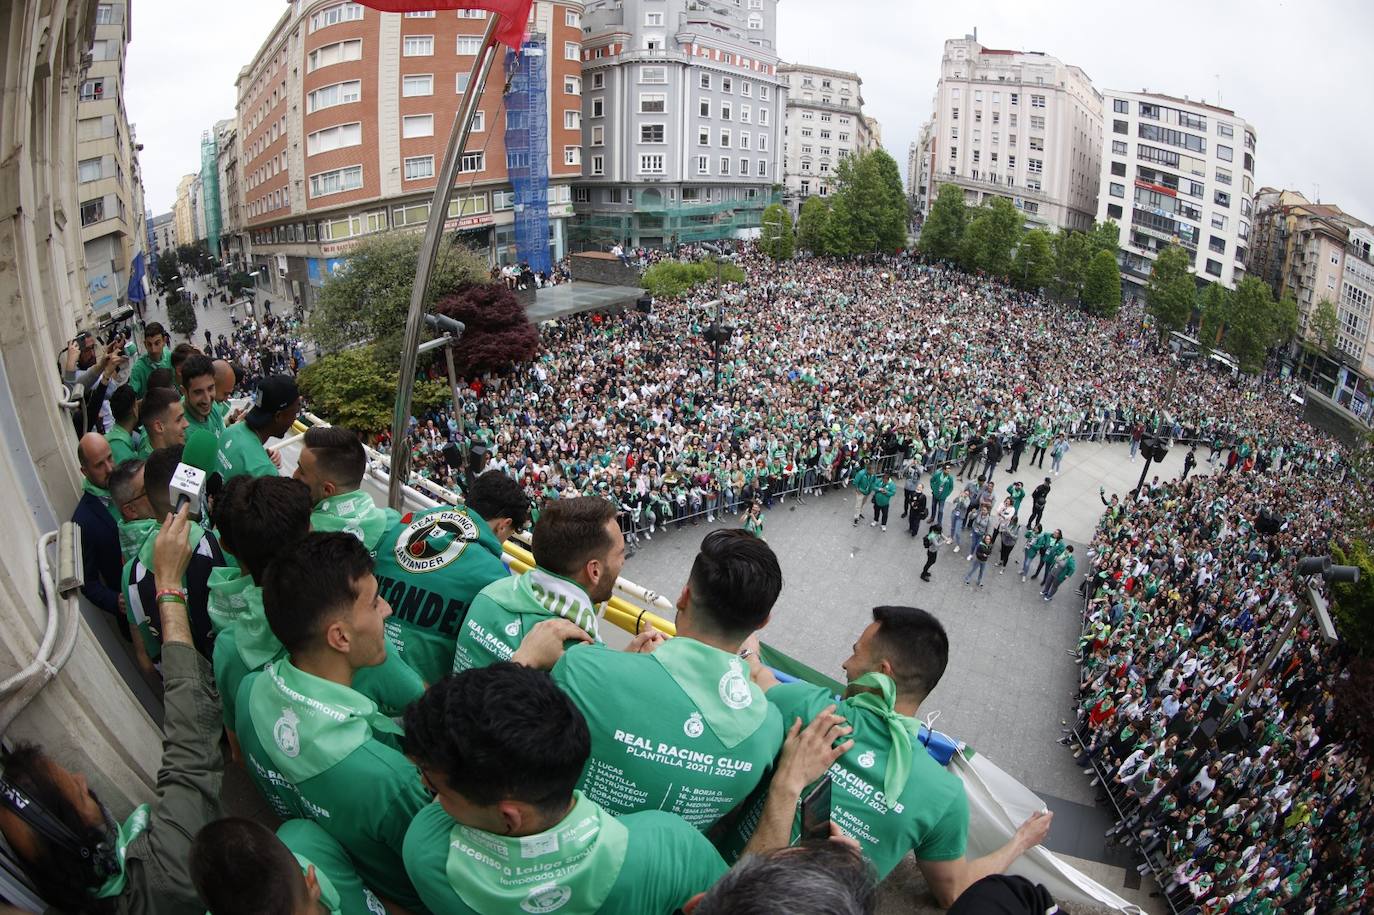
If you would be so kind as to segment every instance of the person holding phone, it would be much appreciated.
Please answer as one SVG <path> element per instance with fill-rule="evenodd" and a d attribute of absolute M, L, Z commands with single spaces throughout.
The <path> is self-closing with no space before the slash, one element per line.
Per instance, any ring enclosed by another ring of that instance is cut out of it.
<path fill-rule="evenodd" d="M 855 838 L 882 881 L 911 850 L 940 906 L 949 907 L 965 889 L 983 876 L 1004 872 L 1018 856 L 1045 839 L 1052 815 L 1044 812 L 1031 816 L 1001 849 L 975 860 L 967 860 L 968 804 L 961 781 L 932 758 L 918 739 L 919 723 L 915 718 L 921 703 L 943 676 L 950 647 L 943 625 L 927 611 L 909 606 L 880 606 L 873 609 L 873 620 L 855 642 L 852 656 L 843 664 L 849 685 L 837 706 L 826 688 L 802 682 L 783 684 L 751 653 L 751 676 L 787 720 L 809 721 L 823 715 L 838 715 L 847 721 L 849 747 L 829 769 L 832 782 L 831 817 L 838 829 Z M 724 846 L 727 856 L 748 849 L 750 823 L 759 822 L 758 829 L 776 828 L 780 810 L 769 820 L 768 799 L 747 809 Z M 800 836 L 799 814 L 789 822 L 793 838 Z"/>

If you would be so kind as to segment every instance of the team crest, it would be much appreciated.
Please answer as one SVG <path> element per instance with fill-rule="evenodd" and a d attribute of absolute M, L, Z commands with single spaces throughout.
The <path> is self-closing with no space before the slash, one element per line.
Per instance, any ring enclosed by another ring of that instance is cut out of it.
<path fill-rule="evenodd" d="M 394 554 L 397 563 L 409 573 L 426 573 L 441 569 L 459 558 L 468 544 L 477 540 L 480 534 L 473 520 L 464 511 L 444 510 L 412 518 L 397 539 Z"/>
<path fill-rule="evenodd" d="M 700 712 L 693 712 L 685 722 L 683 728 L 685 734 L 691 738 L 699 738 L 704 732 L 704 726 Z"/>
<path fill-rule="evenodd" d="M 519 621 L 516 620 L 509 623 L 504 629 L 505 633 L 510 637 L 514 638 L 520 635 L 521 626 Z"/>
<path fill-rule="evenodd" d="M 564 906 L 572 898 L 572 891 L 565 886 L 553 885 L 534 888 L 530 893 L 519 905 L 522 910 L 533 915 L 541 915 L 555 911 Z"/>
<path fill-rule="evenodd" d="M 876 758 L 874 752 L 870 750 L 861 754 L 856 758 L 859 765 L 866 769 L 871 767 L 875 764 Z"/>
<path fill-rule="evenodd" d="M 298 730 L 299 718 L 290 708 L 283 708 L 281 717 L 274 724 L 273 737 L 278 747 L 287 757 L 294 758 L 300 754 L 300 743 Z"/>
<path fill-rule="evenodd" d="M 364 888 L 365 905 L 371 915 L 387 915 L 385 907 L 370 890 Z"/>
<path fill-rule="evenodd" d="M 750 706 L 753 701 L 753 697 L 749 682 L 743 672 L 741 662 L 737 659 L 731 659 L 729 669 L 719 681 L 718 692 L 721 699 L 727 706 L 733 709 L 742 709 Z"/>

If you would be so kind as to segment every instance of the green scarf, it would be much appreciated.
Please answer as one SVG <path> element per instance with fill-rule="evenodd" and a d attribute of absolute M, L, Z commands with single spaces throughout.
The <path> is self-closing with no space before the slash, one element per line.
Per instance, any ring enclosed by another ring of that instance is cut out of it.
<path fill-rule="evenodd" d="M 97 898 L 111 898 L 120 895 L 124 890 L 127 884 L 126 859 L 128 847 L 148 828 L 151 809 L 150 804 L 144 804 L 135 808 L 125 822 L 118 827 L 114 841 L 118 870 L 107 879 L 96 892 Z"/>
<path fill-rule="evenodd" d="M 251 610 L 250 601 L 254 601 L 258 614 L 262 615 L 261 591 L 255 585 L 251 576 L 234 567 L 225 566 L 212 569 L 207 582 L 208 591 L 207 610 L 214 632 L 218 634 L 230 625 L 244 618 Z M 247 595 L 248 591 L 257 592 L 251 597 Z"/>
<path fill-rule="evenodd" d="M 575 790 L 573 810 L 555 827 L 536 835 L 517 837 L 502 836 L 455 823 L 451 831 L 446 870 L 452 888 L 467 906 L 478 912 L 557 912 L 561 915 L 591 915 L 599 910 L 618 878 L 628 849 L 628 829 L 597 805 Z"/>
<path fill-rule="evenodd" d="M 678 637 L 669 640 L 654 651 L 651 657 L 659 663 L 700 711 L 704 720 L 719 741 L 727 748 L 733 748 L 756 732 L 766 718 L 768 706 L 762 692 L 749 678 L 743 663 L 738 657 L 690 638 Z"/>
<path fill-rule="evenodd" d="M 536 567 L 517 578 L 515 585 L 516 596 L 523 601 L 549 614 L 570 620 L 584 630 L 597 642 L 602 642 L 599 632 L 596 608 L 582 588 L 570 580 Z"/>
<path fill-rule="evenodd" d="M 83 476 L 82 481 L 82 487 L 83 491 L 93 496 L 100 501 L 117 525 L 123 521 L 118 508 L 114 504 L 113 498 L 108 490 L 98 487 L 87 478 Z"/>
<path fill-rule="evenodd" d="M 373 737 L 374 731 L 396 736 L 402 733 L 401 728 L 378 710 L 374 702 L 353 689 L 298 670 L 286 658 L 267 665 L 249 693 L 250 715 L 259 740 L 268 750 L 274 763 L 290 781 L 298 784 L 326 771 Z"/>
<path fill-rule="evenodd" d="M 124 521 L 119 526 L 119 541 L 122 558 L 127 561 L 138 555 L 145 540 L 156 533 L 160 526 L 156 519 L 138 519 L 131 521 Z"/>
<path fill-rule="evenodd" d="M 844 700 L 854 707 L 872 711 L 884 719 L 889 729 L 891 749 L 888 756 L 884 781 L 884 795 L 889 805 L 895 803 L 906 786 L 912 763 L 913 741 L 919 737 L 919 723 L 914 719 L 895 712 L 896 690 L 893 680 L 884 673 L 870 672 L 858 678 L 850 684 L 850 688 L 861 687 Z"/>
<path fill-rule="evenodd" d="M 399 519 L 399 514 L 390 508 L 383 509 L 376 506 L 370 494 L 360 490 L 324 498 L 313 509 L 310 521 L 312 531 L 321 532 L 345 531 L 357 537 L 369 551 L 373 550 L 389 526 Z"/>
<path fill-rule="evenodd" d="M 153 522 L 154 526 L 149 535 L 144 538 L 138 549 L 138 559 L 147 570 L 154 570 L 154 552 L 156 537 L 156 533 L 160 528 L 160 524 Z M 206 531 L 198 523 L 191 521 L 188 528 L 188 540 L 193 554 L 201 541 L 206 535 Z"/>

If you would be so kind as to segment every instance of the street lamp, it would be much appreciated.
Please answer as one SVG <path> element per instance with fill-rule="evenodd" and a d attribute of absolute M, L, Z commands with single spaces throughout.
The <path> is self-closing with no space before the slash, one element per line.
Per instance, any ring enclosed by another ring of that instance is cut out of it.
<path fill-rule="evenodd" d="M 723 311 L 724 299 L 721 289 L 722 279 L 722 268 L 724 253 L 718 246 L 704 241 L 700 246 L 715 255 L 716 275 L 716 302 L 707 304 L 708 309 L 712 303 L 716 308 L 715 318 L 705 333 L 705 338 L 713 347 L 714 390 L 719 393 L 720 369 L 720 346 L 729 342 L 733 335 L 734 327 L 724 323 Z"/>
<path fill-rule="evenodd" d="M 1144 459 L 1144 465 L 1137 485 L 1132 492 L 1133 497 L 1138 497 L 1140 491 L 1143 487 L 1152 462 L 1161 462 L 1167 457 L 1169 441 L 1167 437 L 1159 434 L 1157 426 L 1154 431 L 1143 434 L 1139 451 Z"/>

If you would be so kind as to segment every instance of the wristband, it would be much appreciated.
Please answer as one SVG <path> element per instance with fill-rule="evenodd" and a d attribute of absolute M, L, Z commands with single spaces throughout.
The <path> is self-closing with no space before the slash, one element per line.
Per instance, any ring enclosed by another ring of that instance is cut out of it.
<path fill-rule="evenodd" d="M 186 598 L 176 594 L 168 593 L 159 596 L 156 601 L 158 605 L 167 604 L 178 604 L 184 607 L 190 608 Z"/>
<path fill-rule="evenodd" d="M 159 589 L 156 593 L 156 599 L 161 600 L 164 596 L 173 595 L 184 601 L 187 595 L 186 589 L 176 588 L 170 589 Z"/>

